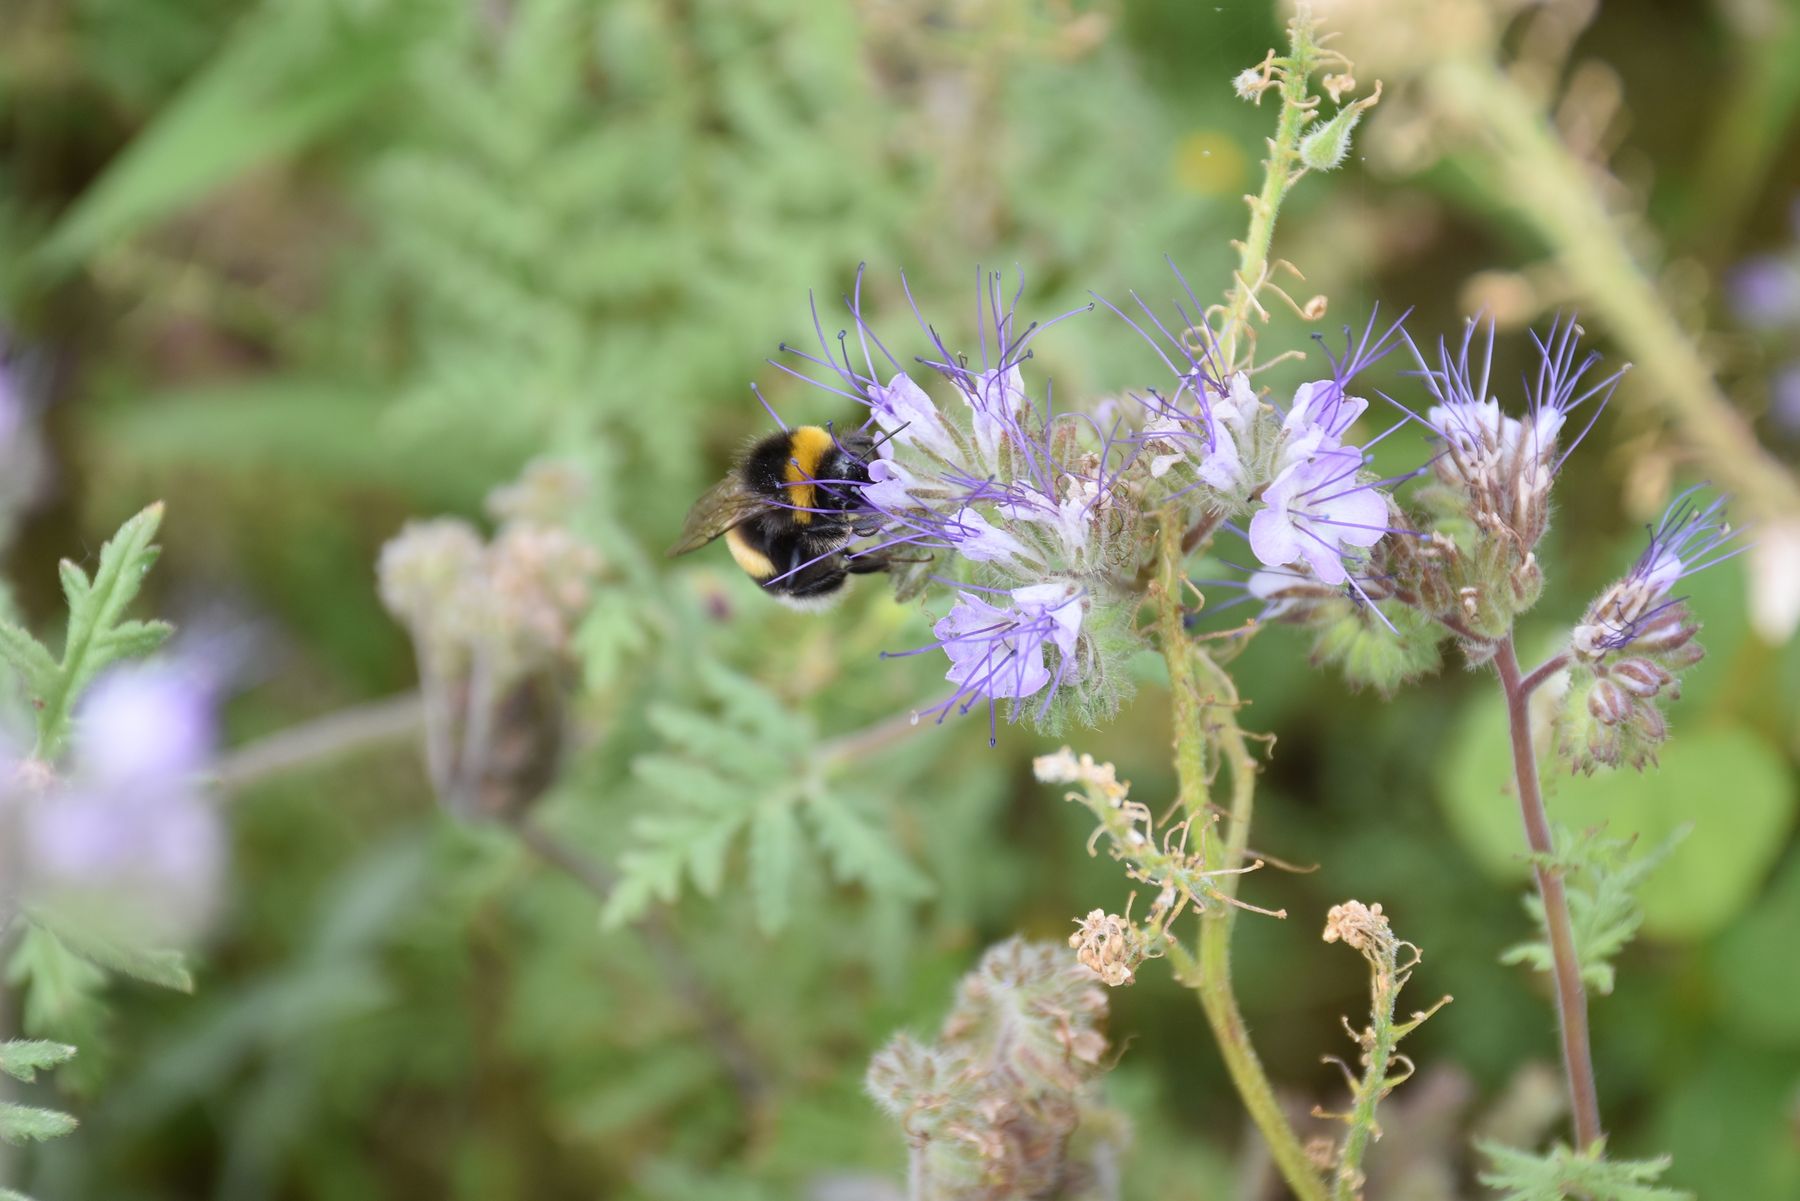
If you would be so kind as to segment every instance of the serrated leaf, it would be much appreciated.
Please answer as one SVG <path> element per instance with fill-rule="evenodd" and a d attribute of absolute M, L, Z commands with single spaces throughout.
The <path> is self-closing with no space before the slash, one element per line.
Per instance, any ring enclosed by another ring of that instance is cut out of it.
<path fill-rule="evenodd" d="M 1616 1161 L 1605 1158 L 1603 1139 L 1580 1153 L 1560 1144 L 1543 1156 L 1483 1140 L 1475 1145 L 1491 1162 L 1490 1170 L 1478 1174 L 1482 1183 L 1501 1193 L 1505 1201 L 1692 1201 L 1692 1194 L 1659 1186 L 1655 1183 L 1671 1163 L 1668 1157 L 1639 1161 Z"/>
<path fill-rule="evenodd" d="M 73 1116 L 59 1111 L 4 1102 L 0 1102 L 0 1140 L 16 1145 L 31 1141 L 43 1141 L 67 1135 L 79 1125 Z"/>
<path fill-rule="evenodd" d="M 915 899 L 927 896 L 932 892 L 930 881 L 861 816 L 847 805 L 827 797 L 808 806 L 819 842 L 826 851 L 835 875 L 842 880 L 860 882 L 873 891 Z"/>
<path fill-rule="evenodd" d="M 125 609 L 137 595 L 143 579 L 159 553 L 153 542 L 163 514 L 160 501 L 131 518 L 103 545 L 91 584 L 80 570 L 66 560 L 62 566 L 63 585 L 71 606 L 62 659 L 50 684 L 39 698 L 38 756 L 51 760 L 59 753 L 68 733 L 73 708 L 81 693 L 96 674 L 123 653 L 108 649 L 106 639 L 117 629 Z"/>
<path fill-rule="evenodd" d="M 649 713 L 650 724 L 660 737 L 696 757 L 726 769 L 735 777 L 753 780 L 763 773 L 780 773 L 785 765 L 784 758 L 767 744 L 711 715 L 673 706 L 653 706 Z"/>
<path fill-rule="evenodd" d="M 699 674 L 706 689 L 720 704 L 726 719 L 755 735 L 782 746 L 802 749 L 809 723 L 798 720 L 772 693 L 748 678 L 715 662 L 705 662 Z"/>
<path fill-rule="evenodd" d="M 172 949 L 135 946 L 104 931 L 78 925 L 49 910 L 34 908 L 29 916 L 35 925 L 53 935 L 69 951 L 95 965 L 148 983 L 186 993 L 194 992 L 194 980 L 181 952 Z"/>
<path fill-rule="evenodd" d="M 28 692 L 35 696 L 39 696 L 54 686 L 58 673 L 58 667 L 54 658 L 46 648 L 21 627 L 5 621 L 0 621 L 0 659 L 12 665 L 20 675 Z"/>
<path fill-rule="evenodd" d="M 644 755 L 632 760 L 632 774 L 659 794 L 659 801 L 668 804 L 708 805 L 730 795 L 734 789 L 723 777 L 708 767 L 690 760 L 661 755 Z"/>
<path fill-rule="evenodd" d="M 39 1040 L 14 1040 L 0 1043 L 0 1071 L 21 1081 L 30 1082 L 34 1080 L 38 1071 L 50 1069 L 73 1058 L 77 1052 L 77 1048 L 69 1044 Z"/>
<path fill-rule="evenodd" d="M 109 660 L 143 657 L 158 649 L 172 634 L 175 627 L 163 621 L 129 621 L 122 623 L 101 635 L 96 641 L 96 648 Z"/>
<path fill-rule="evenodd" d="M 33 923 L 27 923 L 7 970 L 7 982 L 24 988 L 23 1025 L 28 1032 L 71 1032 L 85 1029 L 92 1024 L 96 1006 L 95 992 L 105 983 L 104 972 L 63 946 L 53 933 Z"/>
<path fill-rule="evenodd" d="M 749 884 L 758 928 L 770 936 L 784 928 L 790 917 L 795 868 L 802 852 L 802 834 L 791 805 L 780 803 L 765 803 L 758 807 L 751 824 L 748 861 Z"/>
<path fill-rule="evenodd" d="M 1564 875 L 1574 944 L 1583 979 L 1601 994 L 1611 994 L 1616 973 L 1610 961 L 1632 940 L 1644 918 L 1637 890 L 1644 880 L 1690 831 L 1691 826 L 1678 829 L 1656 847 L 1635 858 L 1627 857 L 1634 840 L 1607 838 L 1599 827 L 1576 835 L 1559 827 L 1555 833 L 1559 869 Z M 1547 937 L 1511 947 L 1500 959 L 1507 964 L 1526 963 L 1539 972 L 1553 971 L 1554 959 Z M 1534 892 L 1525 898 L 1525 905 L 1539 930 L 1545 925 L 1542 899 Z"/>
<path fill-rule="evenodd" d="M 86 604 L 91 591 L 91 583 L 85 571 L 71 559 L 61 559 L 58 564 L 58 574 L 67 604 L 72 612 Z"/>
<path fill-rule="evenodd" d="M 621 860 L 621 877 L 608 896 L 601 910 L 600 921 L 603 929 L 615 929 L 634 921 L 645 913 L 661 892 L 673 890 L 679 877 L 680 862 L 633 854 Z M 670 883 L 668 889 L 659 889 L 658 885 L 666 880 Z"/>

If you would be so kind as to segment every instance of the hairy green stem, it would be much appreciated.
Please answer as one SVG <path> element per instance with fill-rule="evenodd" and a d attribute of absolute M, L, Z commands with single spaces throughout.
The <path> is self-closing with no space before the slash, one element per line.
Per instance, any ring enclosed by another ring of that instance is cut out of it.
<path fill-rule="evenodd" d="M 1184 526 L 1175 510 L 1162 515 L 1159 573 L 1151 591 L 1157 608 L 1160 641 L 1170 676 L 1175 765 L 1183 814 L 1197 823 L 1206 822 L 1209 786 L 1206 771 L 1208 742 L 1217 747 L 1231 773 L 1232 789 L 1224 844 L 1212 836 L 1203 839 L 1207 869 L 1229 871 L 1243 863 L 1253 813 L 1256 765 L 1235 715 L 1236 696 L 1228 676 L 1188 637 L 1183 625 L 1184 554 L 1182 545 Z M 1326 1201 L 1326 1189 L 1279 1102 L 1251 1042 L 1232 987 L 1230 949 L 1238 875 L 1217 875 L 1218 892 L 1227 900 L 1202 918 L 1196 967 L 1188 980 L 1196 989 L 1228 1071 L 1252 1119 L 1268 1143 L 1277 1168 L 1300 1201 Z"/>
<path fill-rule="evenodd" d="M 1427 80 L 1438 102 L 1464 124 L 1486 136 L 1498 177 L 1496 194 L 1506 197 L 1552 248 L 1564 270 L 1651 380 L 1642 394 L 1679 429 L 1686 442 L 1718 478 L 1729 479 L 1735 492 L 1757 516 L 1788 518 L 1800 512 L 1800 483 L 1760 446 L 1746 421 L 1723 393 L 1687 331 L 1682 328 L 1631 251 L 1619 225 L 1594 186 L 1590 167 L 1575 157 L 1558 138 L 1540 106 L 1489 57 L 1468 55 L 1444 59 L 1432 68 Z"/>
<path fill-rule="evenodd" d="M 1501 642 L 1494 658 L 1507 703 L 1517 791 L 1528 843 L 1534 856 L 1534 869 L 1551 949 L 1564 1068 L 1569 1091 L 1578 1150 L 1586 1150 L 1603 1136 L 1591 1053 L 1586 994 L 1576 951 L 1567 899 L 1560 871 L 1553 864 L 1554 845 L 1540 787 L 1529 713 L 1530 690 L 1521 674 L 1511 636 Z M 1547 674 L 1533 672 L 1534 687 Z"/>
<path fill-rule="evenodd" d="M 1298 179 L 1300 136 L 1313 115 L 1317 103 L 1309 99 L 1309 78 L 1318 56 L 1308 19 L 1302 14 L 1290 24 L 1290 48 L 1280 85 L 1281 110 L 1278 119 L 1276 136 L 1270 140 L 1262 187 L 1256 196 L 1249 199 L 1251 220 L 1244 240 L 1239 245 L 1239 257 L 1233 288 L 1228 292 L 1218 334 L 1221 368 L 1229 371 L 1236 364 L 1240 335 L 1248 330 L 1257 295 L 1270 272 L 1270 249 L 1279 209 L 1290 186 Z"/>
<path fill-rule="evenodd" d="M 1355 1092 L 1355 1098 L 1333 1185 L 1333 1201 L 1359 1201 L 1363 1186 L 1362 1161 L 1367 1147 L 1376 1130 L 1376 1108 L 1390 1088 L 1387 1075 L 1397 1038 L 1394 1022 L 1395 1005 L 1399 991 L 1398 944 L 1391 940 L 1382 942 L 1371 956 L 1371 1024 L 1367 1034 L 1365 1072 Z"/>

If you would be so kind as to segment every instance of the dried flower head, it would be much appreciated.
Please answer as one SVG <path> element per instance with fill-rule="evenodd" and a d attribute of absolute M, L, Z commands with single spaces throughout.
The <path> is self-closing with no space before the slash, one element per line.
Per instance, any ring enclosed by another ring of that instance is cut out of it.
<path fill-rule="evenodd" d="M 1078 959 L 1111 987 L 1133 983 L 1136 967 L 1152 954 L 1151 940 L 1126 916 L 1111 915 L 1102 909 L 1094 909 L 1083 919 L 1078 919 L 1078 930 L 1070 936 L 1069 945 L 1076 950 Z"/>
<path fill-rule="evenodd" d="M 1330 908 L 1322 935 L 1323 941 L 1330 943 L 1342 941 L 1352 948 L 1368 954 L 1391 948 L 1396 941 L 1379 902 L 1369 906 L 1353 899 Z"/>
<path fill-rule="evenodd" d="M 1100 1108 L 1092 1084 L 1104 1069 L 1106 1040 L 1099 1026 L 1106 1013 L 1106 994 L 1066 948 L 1014 938 L 990 949 L 959 986 L 957 1001 L 934 1044 L 899 1034 L 872 1059 L 865 1082 L 872 1097 L 887 1112 L 899 1119 L 912 1145 L 915 1181 L 933 1196 L 969 1201 L 982 1198 L 1043 1196 L 1092 1170 L 1092 1157 L 1119 1149 L 1098 1133 L 1122 1127 Z M 1079 1142 L 1073 1137 L 1078 1129 L 1095 1132 Z"/>
<path fill-rule="evenodd" d="M 575 488 L 567 471 L 536 463 L 520 483 L 496 491 L 489 508 L 509 516 L 489 543 L 466 522 L 449 518 L 409 524 L 384 547 L 377 567 L 380 594 L 389 611 L 407 627 L 414 640 L 426 706 L 427 766 L 442 803 L 462 817 L 494 816 L 517 811 L 541 794 L 553 777 L 561 741 L 564 681 L 576 628 L 589 605 L 603 565 L 597 553 L 565 527 L 536 516 L 567 503 Z"/>

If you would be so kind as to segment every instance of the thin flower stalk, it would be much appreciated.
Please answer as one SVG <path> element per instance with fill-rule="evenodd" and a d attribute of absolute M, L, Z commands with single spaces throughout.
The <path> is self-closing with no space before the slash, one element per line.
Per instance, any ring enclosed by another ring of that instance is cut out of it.
<path fill-rule="evenodd" d="M 1309 79 L 1318 61 L 1319 49 L 1314 41 L 1312 23 L 1303 15 L 1291 21 L 1288 66 L 1278 86 L 1281 104 L 1276 135 L 1270 142 L 1262 188 L 1250 202 L 1251 220 L 1240 248 L 1234 284 L 1228 294 L 1219 324 L 1220 362 L 1228 368 L 1236 363 L 1240 339 L 1249 332 L 1251 317 L 1258 308 L 1257 296 L 1271 271 L 1270 250 L 1278 212 L 1288 190 L 1300 175 L 1300 139 L 1318 104 L 1310 95 Z"/>
<path fill-rule="evenodd" d="M 1332 1201 L 1362 1201 L 1366 1179 L 1361 1166 L 1369 1143 L 1381 1136 L 1376 1114 L 1379 1103 L 1412 1073 L 1411 1061 L 1396 1052 L 1397 1044 L 1452 999 L 1447 996 L 1402 1023 L 1394 1022 L 1398 995 L 1423 956 L 1417 946 L 1395 936 L 1379 903 L 1369 906 L 1353 900 L 1331 908 L 1322 938 L 1327 942 L 1341 941 L 1361 953 L 1370 964 L 1371 1012 L 1369 1026 L 1360 1031 L 1348 1031 L 1361 1050 L 1362 1078 L 1350 1078 L 1354 1102 L 1349 1114 L 1339 1115 L 1350 1127 L 1339 1152 L 1332 1187 Z M 1331 1116 L 1315 1110 L 1315 1116 Z"/>
<path fill-rule="evenodd" d="M 1529 711 L 1531 693 L 1520 670 L 1511 636 L 1500 642 L 1495 661 L 1508 709 L 1515 779 L 1526 834 L 1534 859 L 1534 869 L 1552 952 L 1562 1053 L 1578 1147 L 1585 1149 L 1603 1137 L 1591 1051 L 1586 994 L 1575 946 L 1567 898 L 1560 872 L 1553 864 L 1554 850 L 1550 826 L 1541 793 Z M 1535 671 L 1530 678 L 1540 680 L 1545 677 Z"/>

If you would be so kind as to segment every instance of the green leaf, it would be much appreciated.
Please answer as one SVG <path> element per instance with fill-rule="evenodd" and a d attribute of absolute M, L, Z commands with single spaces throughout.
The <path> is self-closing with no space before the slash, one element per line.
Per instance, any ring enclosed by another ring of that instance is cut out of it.
<path fill-rule="evenodd" d="M 1746 916 L 1732 926 L 1720 940 L 1710 968 L 1733 1030 L 1778 1046 L 1800 1046 L 1800 955 L 1795 953 L 1796 931 L 1800 931 L 1800 854 L 1791 854 L 1768 892 Z M 1800 1156 L 1800 1144 L 1795 1145 L 1796 1156 Z"/>
<path fill-rule="evenodd" d="M 10 622 L 0 621 L 0 658 L 14 667 L 21 677 L 28 692 L 36 699 L 55 686 L 58 674 L 58 667 L 53 655 L 26 631 Z"/>
<path fill-rule="evenodd" d="M 74 1130 L 78 1124 L 75 1118 L 59 1111 L 4 1102 L 0 1102 L 0 1140 L 16 1145 L 30 1141 L 43 1141 L 66 1135 Z"/>
<path fill-rule="evenodd" d="M 172 949 L 136 946 L 102 929 L 75 923 L 50 910 L 34 908 L 30 914 L 31 923 L 51 934 L 69 951 L 97 966 L 159 986 L 185 993 L 194 992 L 194 980 L 182 953 Z"/>
<path fill-rule="evenodd" d="M 1738 724 L 1683 728 L 1678 705 L 1671 740 L 1661 754 L 1661 765 L 1640 773 L 1627 769 L 1571 778 L 1540 747 L 1540 760 L 1546 767 L 1546 805 L 1554 822 L 1576 830 L 1603 825 L 1617 835 L 1636 834 L 1652 845 L 1665 842 L 1686 824 L 1695 827 L 1658 871 L 1657 886 L 1642 897 L 1645 934 L 1669 940 L 1697 940 L 1723 928 L 1754 899 L 1795 823 L 1796 787 L 1782 756 L 1754 731 Z M 1511 765 L 1505 713 L 1496 695 L 1468 705 L 1437 775 L 1438 800 L 1457 839 L 1481 867 L 1500 880 L 1524 880 L 1529 874 L 1518 804 L 1510 785 Z M 1730 804 L 1707 803 L 1718 796 L 1729 796 Z"/>
<path fill-rule="evenodd" d="M 848 805 L 826 798 L 807 806 L 820 843 L 827 853 L 838 879 L 860 882 L 872 890 L 918 900 L 933 892 L 930 881 L 885 838 Z"/>
<path fill-rule="evenodd" d="M 1576 954 L 1584 980 L 1602 994 L 1611 994 L 1616 974 L 1610 961 L 1630 942 L 1644 919 L 1637 890 L 1649 873 L 1669 856 L 1675 845 L 1691 831 L 1691 825 L 1680 828 L 1659 846 L 1638 857 L 1628 857 L 1635 839 L 1608 839 L 1600 827 L 1576 835 L 1560 827 L 1555 830 L 1556 866 L 1563 872 Z M 1529 942 L 1511 948 L 1501 956 L 1505 964 L 1529 963 L 1537 972 L 1552 972 L 1554 959 L 1547 939 Z M 1534 892 L 1525 897 L 1525 905 L 1538 929 L 1544 929 L 1545 917 L 1541 898 Z"/>
<path fill-rule="evenodd" d="M 55 759 L 68 735 L 73 709 L 83 690 L 100 670 L 126 653 L 140 654 L 161 642 L 169 627 L 130 622 L 116 645 L 111 641 L 120 628 L 124 611 L 138 593 L 144 577 L 159 554 L 153 541 L 163 514 L 163 506 L 157 502 L 127 521 L 101 549 L 98 566 L 91 583 L 85 573 L 65 559 L 60 569 L 70 611 L 63 655 L 49 685 L 39 697 L 38 756 Z"/>
<path fill-rule="evenodd" d="M 1501 1193 L 1507 1201 L 1692 1201 L 1689 1193 L 1655 1185 L 1671 1163 L 1667 1156 L 1645 1161 L 1614 1161 L 1604 1158 L 1604 1139 L 1580 1154 L 1561 1144 L 1542 1156 L 1482 1140 L 1475 1145 L 1490 1161 L 1490 1170 L 1478 1174 L 1481 1182 Z"/>
<path fill-rule="evenodd" d="M 243 24 L 219 55 L 194 77 L 76 202 L 40 246 L 39 259 L 53 269 L 70 267 L 200 200 L 217 187 L 259 163 L 290 154 L 348 116 L 393 78 L 410 16 L 407 5 L 380 6 L 381 19 L 355 24 L 335 15 L 350 10 L 306 5 L 273 5 Z"/>
<path fill-rule="evenodd" d="M 28 922 L 7 969 L 7 982 L 24 988 L 23 1028 L 32 1033 L 71 1033 L 90 1030 L 97 1015 L 96 993 L 105 981 L 104 973 L 87 961 L 65 948 L 55 935 L 33 922 Z"/>
<path fill-rule="evenodd" d="M 752 821 L 748 862 L 750 890 L 759 929 L 766 935 L 773 935 L 785 927 L 790 917 L 795 870 L 802 852 L 802 834 L 791 805 L 776 802 L 760 805 Z"/>
<path fill-rule="evenodd" d="M 21 1081 L 32 1082 L 39 1070 L 46 1070 L 68 1061 L 76 1055 L 77 1048 L 68 1044 L 38 1040 L 13 1040 L 0 1044 L 0 1071 Z"/>

